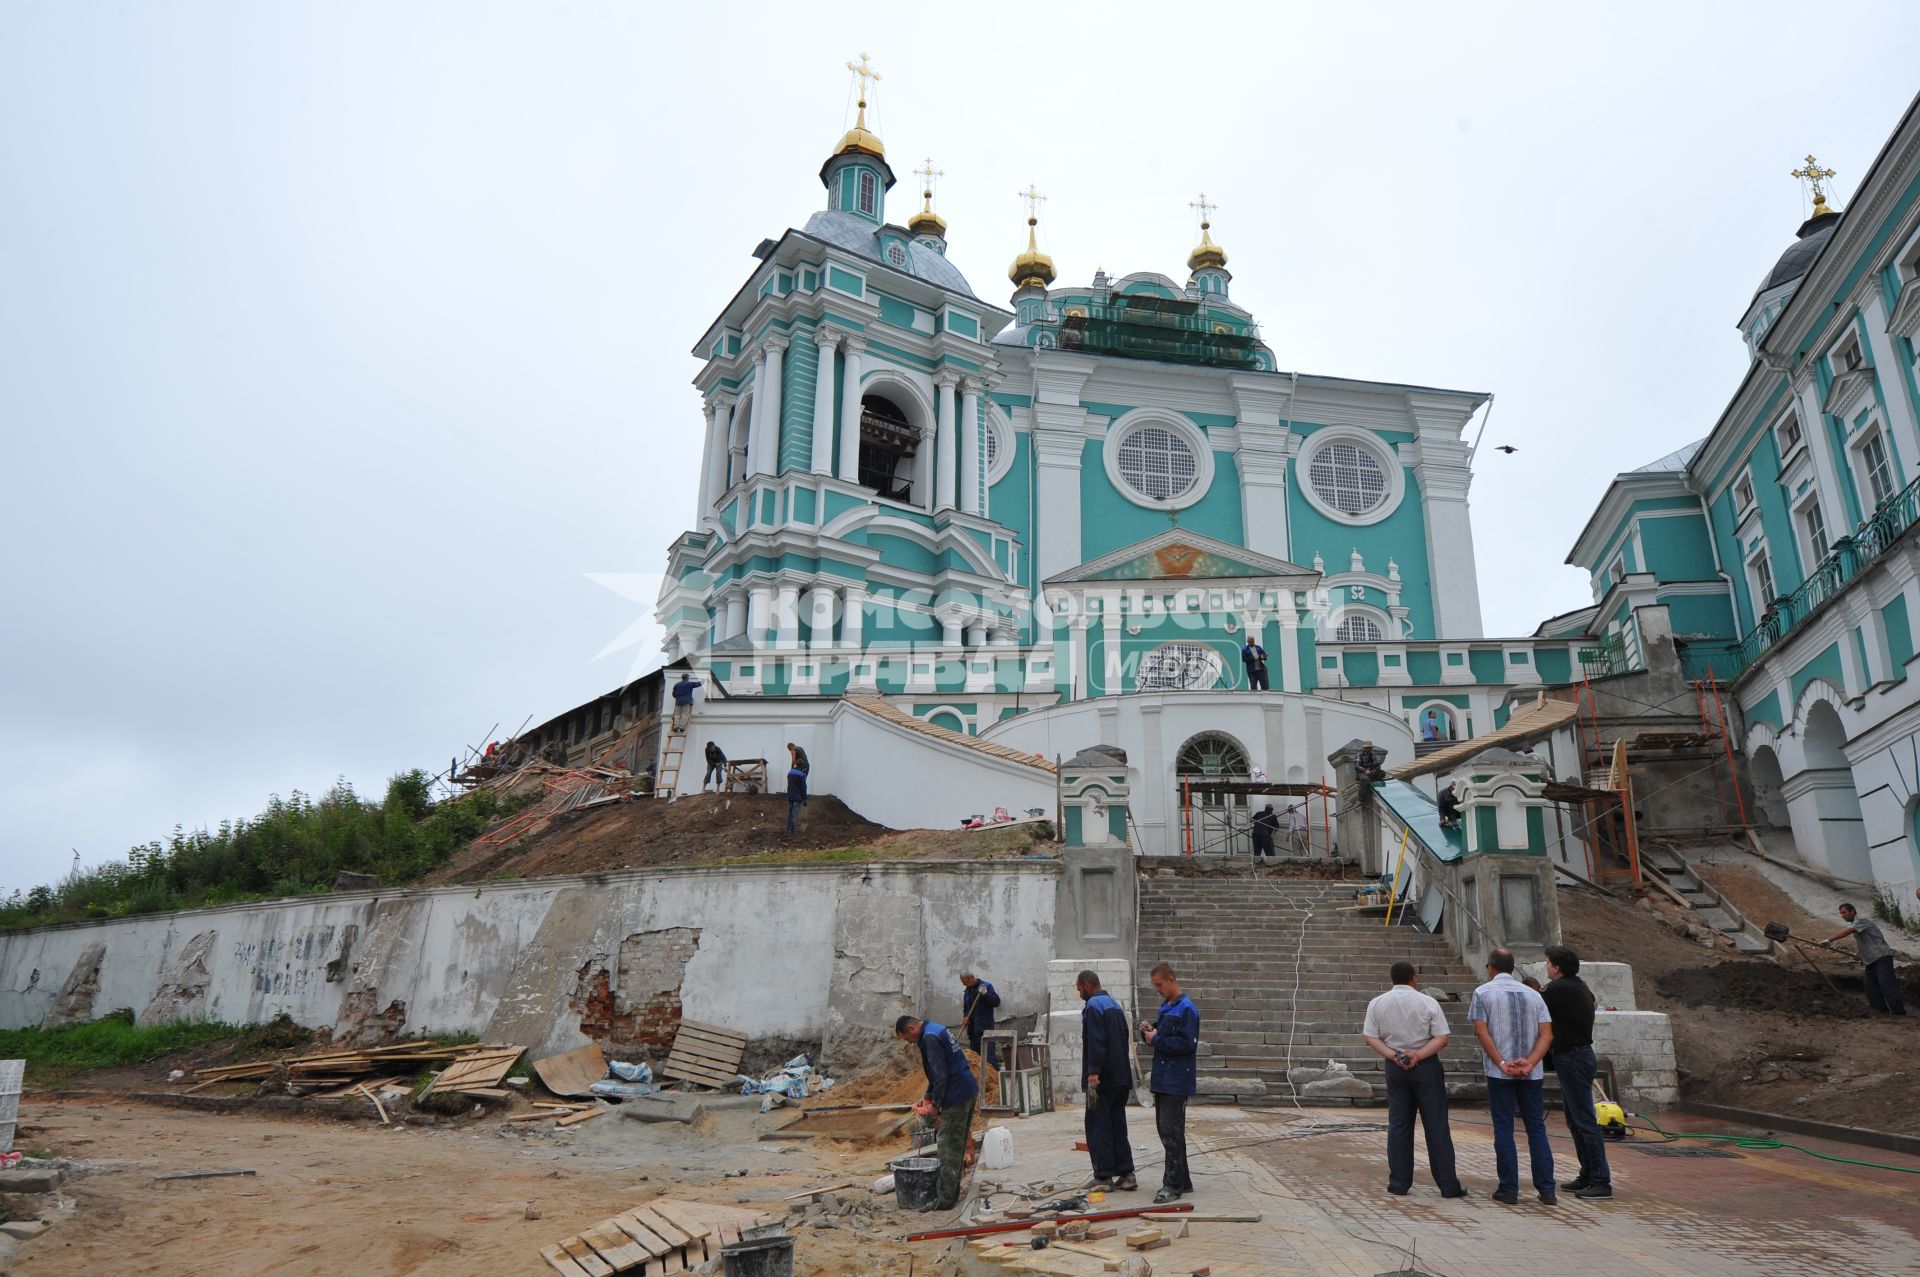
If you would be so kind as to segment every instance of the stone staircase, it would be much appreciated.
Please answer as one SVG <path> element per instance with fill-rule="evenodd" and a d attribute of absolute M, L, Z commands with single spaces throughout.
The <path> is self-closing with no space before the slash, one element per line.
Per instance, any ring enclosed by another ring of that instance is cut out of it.
<path fill-rule="evenodd" d="M 1774 946 L 1765 936 L 1762 928 L 1748 921 L 1737 908 L 1703 880 L 1677 851 L 1665 847 L 1649 846 L 1641 858 L 1642 869 L 1654 874 L 1689 905 L 1700 924 L 1725 936 L 1739 953 L 1757 955 L 1771 953 Z"/>
<path fill-rule="evenodd" d="M 1383 1104 L 1385 1091 L 1379 1062 L 1359 1033 L 1368 1001 L 1390 986 L 1389 966 L 1402 957 L 1418 964 L 1422 988 L 1439 996 L 1452 1034 L 1442 1058 L 1450 1090 L 1468 1099 L 1484 1097 L 1479 1051 L 1466 1012 L 1476 980 L 1439 939 L 1397 920 L 1387 928 L 1380 911 L 1353 913 L 1355 883 L 1273 877 L 1257 871 L 1231 876 L 1184 877 L 1151 869 L 1141 874 L 1137 1005 L 1148 1015 L 1160 1002 L 1146 976 L 1156 962 L 1169 961 L 1202 1015 L 1201 1102 L 1290 1105 L 1295 1095 L 1286 1078 L 1289 1064 L 1316 1068 L 1336 1059 L 1373 1088 L 1373 1099 L 1301 1099 L 1304 1104 Z M 1299 989 L 1295 994 L 1295 951 L 1299 952 Z"/>

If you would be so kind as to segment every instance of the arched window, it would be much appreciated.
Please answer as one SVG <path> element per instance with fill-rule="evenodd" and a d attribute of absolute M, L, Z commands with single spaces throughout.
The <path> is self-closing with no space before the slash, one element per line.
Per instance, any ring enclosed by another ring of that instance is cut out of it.
<path fill-rule="evenodd" d="M 1373 618 L 1360 613 L 1349 613 L 1340 620 L 1335 632 L 1335 640 L 1341 642 L 1377 642 L 1382 640 L 1384 636 L 1380 626 Z"/>
<path fill-rule="evenodd" d="M 1208 690 L 1221 684 L 1225 666 L 1218 651 L 1207 644 L 1183 641 L 1166 643 L 1147 653 L 1141 662 L 1136 682 L 1138 690 Z"/>
<path fill-rule="evenodd" d="M 1222 733 L 1206 732 L 1189 739 L 1179 750 L 1176 760 L 1176 775 L 1189 778 L 1228 779 L 1251 776 L 1251 765 L 1245 750 L 1235 739 Z"/>
<path fill-rule="evenodd" d="M 877 394 L 868 394 L 861 402 L 858 468 L 859 482 L 889 500 L 911 503 L 915 455 L 919 442 L 919 433 L 893 400 Z"/>

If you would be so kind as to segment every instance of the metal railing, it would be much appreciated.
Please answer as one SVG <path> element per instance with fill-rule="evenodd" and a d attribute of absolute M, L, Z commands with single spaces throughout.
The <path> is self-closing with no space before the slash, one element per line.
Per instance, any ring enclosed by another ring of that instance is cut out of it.
<path fill-rule="evenodd" d="M 1729 680 L 1759 660 L 1769 649 L 1789 635 L 1904 536 L 1920 519 L 1920 478 L 1916 480 L 1881 504 L 1853 535 L 1837 539 L 1829 553 L 1791 595 L 1774 600 L 1755 627 L 1739 641 L 1737 668 L 1720 675 Z"/>
<path fill-rule="evenodd" d="M 1605 638 L 1595 646 L 1580 648 L 1578 654 L 1583 670 L 1588 678 L 1602 677 L 1626 672 L 1628 665 L 1623 634 L 1615 633 Z"/>

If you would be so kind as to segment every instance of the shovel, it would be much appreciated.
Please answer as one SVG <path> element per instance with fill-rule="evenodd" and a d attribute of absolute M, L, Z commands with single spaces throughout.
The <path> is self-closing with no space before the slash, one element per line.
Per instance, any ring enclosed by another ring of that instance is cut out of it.
<path fill-rule="evenodd" d="M 1840 990 L 1829 974 L 1817 966 L 1804 951 L 1810 944 L 1791 935 L 1789 928 L 1784 924 L 1769 922 L 1763 927 L 1763 933 L 1767 939 L 1776 943 L 1790 943 L 1796 946 L 1800 955 L 1809 967 L 1821 975 L 1838 996 Z M 1812 942 L 1813 947 L 1831 950 L 1829 946 L 1820 942 Z"/>

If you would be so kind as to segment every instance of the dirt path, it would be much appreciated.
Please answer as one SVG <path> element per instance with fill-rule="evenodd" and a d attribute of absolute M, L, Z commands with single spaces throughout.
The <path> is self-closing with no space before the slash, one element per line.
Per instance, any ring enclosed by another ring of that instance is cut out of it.
<path fill-rule="evenodd" d="M 888 1152 L 757 1140 L 759 1128 L 771 1122 L 748 1110 L 705 1117 L 693 1128 L 604 1117 L 563 1133 L 490 1123 L 456 1128 L 383 1128 L 336 1121 L 188 1112 L 106 1096 L 52 1100 L 29 1095 L 22 1107 L 21 1148 L 44 1149 L 81 1163 L 63 1190 L 71 1203 L 53 1230 L 24 1248 L 14 1271 L 25 1275 L 103 1273 L 160 1277 L 334 1277 L 347 1272 L 399 1277 L 486 1277 L 547 1272 L 538 1249 L 608 1216 L 662 1195 L 786 1212 L 785 1196 L 850 1180 L 869 1181 Z M 905 1249 L 849 1229 L 807 1231 L 795 1272 L 802 1277 L 879 1277 L 904 1270 Z M 155 1183 L 155 1173 L 200 1169 L 252 1169 L 253 1177 Z M 529 1202 L 543 1215 L 527 1220 Z"/>

